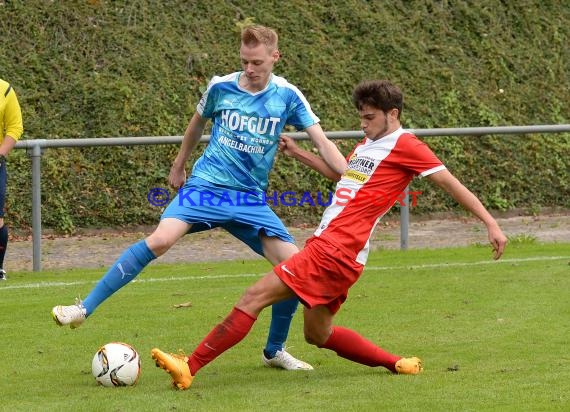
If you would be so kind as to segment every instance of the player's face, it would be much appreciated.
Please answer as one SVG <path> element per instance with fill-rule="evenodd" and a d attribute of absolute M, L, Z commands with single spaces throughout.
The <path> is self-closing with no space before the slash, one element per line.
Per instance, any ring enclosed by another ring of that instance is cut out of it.
<path fill-rule="evenodd" d="M 279 54 L 278 50 L 270 51 L 265 45 L 261 44 L 253 46 L 241 45 L 240 52 L 241 64 L 245 76 L 240 77 L 240 85 L 251 91 L 259 91 L 265 88 L 268 82 L 272 72 L 274 64 L 279 59 Z"/>
<path fill-rule="evenodd" d="M 363 105 L 362 109 L 359 111 L 361 128 L 364 132 L 367 138 L 373 140 L 377 140 L 393 132 L 399 126 L 399 122 L 397 118 L 398 111 L 396 108 L 386 112 L 368 105 Z"/>

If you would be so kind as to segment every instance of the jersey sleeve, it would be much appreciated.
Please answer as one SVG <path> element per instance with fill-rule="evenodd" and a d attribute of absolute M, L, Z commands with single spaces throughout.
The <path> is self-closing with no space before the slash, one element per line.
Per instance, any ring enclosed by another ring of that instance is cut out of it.
<path fill-rule="evenodd" d="M 205 118 L 212 118 L 216 104 L 216 99 L 218 95 L 216 85 L 220 82 L 221 78 L 218 76 L 214 76 L 210 81 L 208 85 L 206 90 L 201 97 L 196 109 L 199 115 Z"/>
<path fill-rule="evenodd" d="M 424 177 L 446 168 L 438 157 L 433 152 L 428 145 L 420 140 L 415 136 L 411 134 L 404 134 L 398 143 L 399 149 L 406 155 L 399 157 L 402 166 L 410 170 L 415 174 Z"/>
<path fill-rule="evenodd" d="M 23 133 L 23 124 L 21 110 L 15 91 L 10 87 L 6 96 L 6 103 L 4 113 L 5 136 L 9 136 L 16 140 L 19 140 Z"/>
<path fill-rule="evenodd" d="M 291 96 L 291 102 L 288 117 L 287 124 L 294 126 L 298 130 L 303 130 L 315 124 L 320 122 L 320 120 L 314 113 L 311 108 L 309 103 L 300 90 L 293 86 L 290 88 Z"/>

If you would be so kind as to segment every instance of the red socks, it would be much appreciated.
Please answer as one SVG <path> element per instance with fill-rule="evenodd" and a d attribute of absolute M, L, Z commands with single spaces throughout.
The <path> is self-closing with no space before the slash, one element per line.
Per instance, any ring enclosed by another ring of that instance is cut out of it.
<path fill-rule="evenodd" d="M 230 314 L 207 335 L 190 356 L 188 362 L 192 377 L 204 366 L 209 363 L 224 352 L 241 341 L 249 332 L 257 318 L 254 317 L 234 307 Z"/>
<path fill-rule="evenodd" d="M 401 357 L 389 353 L 383 350 L 354 331 L 346 328 L 335 326 L 331 335 L 322 347 L 328 349 L 335 351 L 339 356 L 358 363 L 373 367 L 382 366 L 395 373 L 395 364 Z"/>
<path fill-rule="evenodd" d="M 238 343 L 248 334 L 257 318 L 234 307 L 230 314 L 208 334 L 189 357 L 188 364 L 193 377 L 204 366 L 209 363 L 224 352 Z M 331 335 L 322 347 L 336 352 L 339 356 L 358 363 L 373 367 L 382 366 L 395 373 L 395 364 L 401 357 L 387 352 L 354 331 L 343 327 L 335 326 Z"/>

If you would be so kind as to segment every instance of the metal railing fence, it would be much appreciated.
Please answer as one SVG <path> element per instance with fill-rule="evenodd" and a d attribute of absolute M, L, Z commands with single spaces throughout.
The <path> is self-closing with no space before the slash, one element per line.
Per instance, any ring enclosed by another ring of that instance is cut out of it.
<path fill-rule="evenodd" d="M 17 142 L 15 149 L 26 149 L 31 158 L 32 166 L 32 213 L 33 271 L 41 271 L 41 158 L 43 150 L 49 148 L 91 147 L 106 146 L 156 145 L 169 144 L 180 144 L 183 136 L 155 136 L 153 137 L 120 137 L 69 139 L 38 139 L 24 140 Z M 563 133 L 570 132 L 570 123 L 560 125 L 508 126 L 498 127 L 441 128 L 427 129 L 408 129 L 420 137 L 467 136 L 476 136 L 506 134 L 524 134 Z M 400 207 L 400 249 L 408 249 L 409 213 L 409 198 L 407 192 L 404 198 L 405 206 Z M 362 131 L 325 132 L 329 139 L 362 139 L 364 135 Z M 303 140 L 308 139 L 308 134 L 301 132 L 287 134 L 296 139 Z M 204 135 L 199 142 L 204 143 L 209 141 L 210 135 Z"/>

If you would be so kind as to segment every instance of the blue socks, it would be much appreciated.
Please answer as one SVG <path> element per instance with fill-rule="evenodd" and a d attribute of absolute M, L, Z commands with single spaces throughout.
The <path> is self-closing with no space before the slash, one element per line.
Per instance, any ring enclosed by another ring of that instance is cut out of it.
<path fill-rule="evenodd" d="M 144 239 L 127 248 L 96 285 L 82 303 L 86 310 L 87 317 L 105 300 L 136 277 L 150 262 L 156 258 L 154 254 L 148 247 Z"/>
<path fill-rule="evenodd" d="M 265 357 L 269 359 L 274 357 L 277 351 L 283 350 L 285 342 L 286 341 L 293 316 L 297 308 L 299 302 L 297 298 L 293 298 L 272 305 L 272 315 L 268 338 L 264 352 Z"/>

